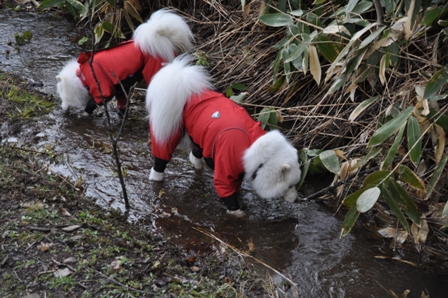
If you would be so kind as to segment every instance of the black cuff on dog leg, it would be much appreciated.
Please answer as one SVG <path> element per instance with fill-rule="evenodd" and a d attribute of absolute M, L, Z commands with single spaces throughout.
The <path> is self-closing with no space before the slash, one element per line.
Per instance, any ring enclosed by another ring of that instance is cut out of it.
<path fill-rule="evenodd" d="M 199 158 L 197 159 L 201 159 L 203 157 L 202 152 L 203 152 L 201 148 L 198 145 L 194 144 L 193 149 L 191 151 L 194 157 Z"/>
<path fill-rule="evenodd" d="M 153 168 L 156 172 L 163 173 L 167 165 L 168 161 L 157 158 L 155 158 L 155 162 Z"/>
<path fill-rule="evenodd" d="M 94 101 L 93 97 L 90 97 L 90 98 L 84 110 L 86 113 L 90 114 L 94 111 L 97 106 L 96 102 Z"/>
<path fill-rule="evenodd" d="M 240 209 L 237 197 L 237 193 L 235 193 L 230 196 L 222 199 L 227 208 L 227 210 L 231 211 L 235 211 Z"/>

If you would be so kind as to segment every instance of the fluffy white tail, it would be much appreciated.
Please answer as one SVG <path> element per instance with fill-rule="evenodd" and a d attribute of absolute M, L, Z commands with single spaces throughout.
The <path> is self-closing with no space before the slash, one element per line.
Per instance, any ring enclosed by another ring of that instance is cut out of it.
<path fill-rule="evenodd" d="M 148 21 L 138 26 L 134 33 L 135 45 L 140 48 L 143 52 L 151 55 L 160 57 L 170 62 L 174 60 L 176 54 L 178 55 L 190 51 L 193 47 L 194 36 L 190 28 L 184 19 L 170 10 L 168 9 L 162 9 L 153 13 Z"/>
<path fill-rule="evenodd" d="M 184 54 L 178 57 L 171 63 L 160 69 L 152 79 L 146 93 L 146 106 L 151 123 L 151 127 L 155 138 L 159 143 L 165 143 L 179 128 L 182 122 L 182 115 L 184 107 L 190 97 L 196 94 L 200 94 L 206 89 L 213 89 L 209 76 L 203 67 L 189 64 L 193 56 Z"/>

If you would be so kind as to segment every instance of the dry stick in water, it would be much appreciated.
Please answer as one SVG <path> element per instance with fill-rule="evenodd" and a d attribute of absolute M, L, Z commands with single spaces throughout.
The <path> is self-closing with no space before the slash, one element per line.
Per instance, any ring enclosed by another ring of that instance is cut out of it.
<path fill-rule="evenodd" d="M 97 85 L 104 108 L 106 114 L 108 126 L 108 131 L 111 142 L 113 146 L 113 151 L 117 168 L 118 175 L 120 180 L 120 183 L 122 187 L 123 195 L 124 200 L 126 209 L 129 210 L 130 208 L 129 200 L 128 200 L 126 188 L 123 177 L 121 163 L 118 155 L 117 144 L 121 134 L 122 129 L 121 128 L 116 138 L 113 137 L 112 132 L 111 126 L 110 115 L 108 110 L 107 103 L 102 93 L 101 87 L 93 67 L 92 64 L 94 56 L 95 47 L 93 30 L 91 21 L 89 21 L 91 38 L 92 40 L 92 54 L 88 62 L 93 76 Z M 125 117 L 127 113 L 129 99 L 126 93 L 127 99 L 127 103 L 126 108 L 125 115 L 122 120 L 122 127 L 125 120 Z"/>

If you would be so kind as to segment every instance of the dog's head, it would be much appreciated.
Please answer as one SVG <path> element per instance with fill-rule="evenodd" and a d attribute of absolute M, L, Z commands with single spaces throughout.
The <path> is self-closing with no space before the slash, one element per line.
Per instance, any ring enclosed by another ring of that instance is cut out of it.
<path fill-rule="evenodd" d="M 251 184 L 253 188 L 260 197 L 268 199 L 271 198 L 283 198 L 289 202 L 294 202 L 298 196 L 295 186 L 300 180 L 301 174 L 297 151 L 286 139 L 279 131 L 275 130 L 267 133 L 255 141 L 246 151 L 243 158 L 246 178 Z"/>
<path fill-rule="evenodd" d="M 77 69 L 78 71 L 79 65 L 76 60 L 70 60 L 64 67 L 61 71 L 56 77 L 57 83 L 57 90 L 58 94 L 62 101 L 62 108 L 65 112 L 70 106 L 84 107 L 89 100 L 89 94 L 87 90 L 79 79 L 76 74 Z"/>

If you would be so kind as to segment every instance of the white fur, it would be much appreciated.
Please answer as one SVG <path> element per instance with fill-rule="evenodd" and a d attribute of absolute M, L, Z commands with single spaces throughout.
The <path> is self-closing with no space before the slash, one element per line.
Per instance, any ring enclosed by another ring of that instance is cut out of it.
<path fill-rule="evenodd" d="M 193 155 L 192 151 L 190 151 L 189 158 L 190 162 L 192 163 L 195 168 L 195 169 L 199 170 L 203 169 L 203 165 L 202 158 L 198 158 Z"/>
<path fill-rule="evenodd" d="M 146 106 L 151 123 L 151 128 L 155 139 L 162 144 L 166 143 L 181 125 L 183 109 L 189 98 L 196 94 L 200 94 L 206 89 L 213 89 L 210 79 L 208 75 L 203 67 L 190 65 L 189 64 L 193 56 L 184 54 L 176 58 L 172 63 L 168 64 L 156 73 L 147 89 L 146 98 Z"/>
<path fill-rule="evenodd" d="M 62 108 L 65 112 L 70 106 L 80 106 L 84 107 L 89 100 L 89 94 L 87 90 L 79 79 L 76 74 L 77 69 L 78 71 L 79 65 L 76 60 L 70 60 L 56 77 L 57 81 L 57 90 L 60 97 L 62 101 Z"/>
<path fill-rule="evenodd" d="M 151 55 L 160 57 L 170 62 L 174 60 L 175 56 L 175 53 L 179 55 L 186 52 L 190 51 L 193 47 L 194 36 L 190 28 L 184 19 L 170 10 L 168 9 L 162 9 L 153 13 L 148 21 L 138 26 L 134 33 L 133 37 L 135 41 L 135 46 L 140 48 L 143 52 Z"/>
<path fill-rule="evenodd" d="M 153 169 L 155 168 L 151 168 L 150 174 L 149 176 L 149 180 L 154 181 L 162 181 L 164 177 L 164 172 L 158 172 Z"/>
<path fill-rule="evenodd" d="M 286 201 L 291 202 L 295 201 L 298 197 L 295 186 L 300 180 L 301 173 L 298 158 L 297 151 L 286 139 L 279 131 L 275 130 L 269 132 L 255 141 L 245 152 L 243 158 L 246 178 L 260 197 L 265 198 L 274 198 L 283 197 Z M 256 178 L 252 179 L 253 173 L 257 170 Z"/>

